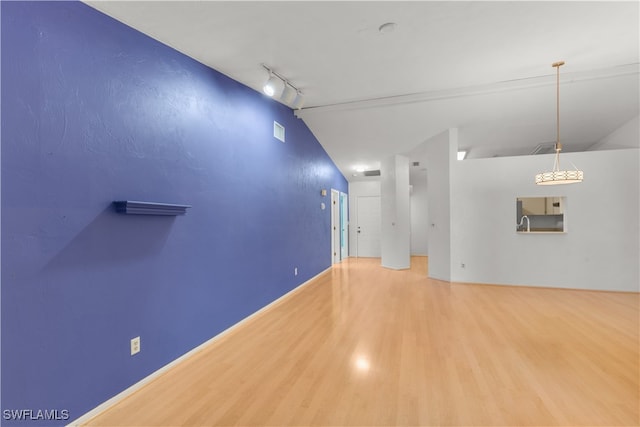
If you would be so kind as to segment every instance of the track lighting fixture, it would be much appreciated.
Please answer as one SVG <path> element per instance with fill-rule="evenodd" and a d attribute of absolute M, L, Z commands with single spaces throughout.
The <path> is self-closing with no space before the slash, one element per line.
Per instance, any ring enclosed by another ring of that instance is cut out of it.
<path fill-rule="evenodd" d="M 277 97 L 279 94 L 279 98 L 284 104 L 289 106 L 294 109 L 300 109 L 303 104 L 303 95 L 300 90 L 289 81 L 281 75 L 277 73 L 272 69 L 264 64 L 261 64 L 264 69 L 269 73 L 269 77 L 263 88 L 263 92 L 270 97 Z"/>

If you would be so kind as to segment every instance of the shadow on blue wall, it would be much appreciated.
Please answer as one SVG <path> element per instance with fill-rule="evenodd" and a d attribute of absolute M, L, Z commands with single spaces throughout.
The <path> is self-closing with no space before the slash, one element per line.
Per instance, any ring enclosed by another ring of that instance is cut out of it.
<path fill-rule="evenodd" d="M 175 216 L 129 215 L 117 213 L 112 205 L 109 205 L 88 225 L 77 235 L 44 266 L 42 273 L 47 274 L 55 271 L 112 266 L 119 264 L 128 264 L 140 259 L 156 256 L 162 252 L 176 218 Z"/>

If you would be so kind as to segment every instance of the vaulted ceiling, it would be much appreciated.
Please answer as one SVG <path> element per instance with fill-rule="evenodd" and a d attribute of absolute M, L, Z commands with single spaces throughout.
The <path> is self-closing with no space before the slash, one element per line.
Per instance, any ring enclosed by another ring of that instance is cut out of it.
<path fill-rule="evenodd" d="M 86 3 L 260 92 L 268 76 L 261 64 L 267 65 L 302 91 L 306 102 L 296 113 L 306 123 L 348 180 L 363 179 L 354 169 L 357 165 L 378 169 L 381 160 L 394 154 L 416 155 L 416 148 L 429 138 L 449 128 L 459 128 L 459 147 L 469 150 L 468 158 L 527 155 L 556 141 L 556 75 L 551 63 L 562 60 L 567 63 L 560 69 L 560 96 L 561 137 L 565 151 L 583 151 L 639 114 L 639 33 L 639 2 L 520 1 L 476 2 L 448 1 L 293 1 L 90 1 Z"/>

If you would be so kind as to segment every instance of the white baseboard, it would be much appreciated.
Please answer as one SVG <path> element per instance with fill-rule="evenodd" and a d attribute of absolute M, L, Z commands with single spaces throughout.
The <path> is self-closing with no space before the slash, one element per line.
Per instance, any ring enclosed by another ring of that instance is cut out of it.
<path fill-rule="evenodd" d="M 250 315 L 191 350 L 149 375 L 103 403 L 69 423 L 66 427 L 78 427 L 85 423 L 116 404 L 151 382 L 176 365 L 188 358 L 201 351 L 221 338 L 260 314 L 281 303 L 286 299 L 291 296 L 316 279 L 328 272 L 331 268 L 331 266 L 310 279 Z"/>

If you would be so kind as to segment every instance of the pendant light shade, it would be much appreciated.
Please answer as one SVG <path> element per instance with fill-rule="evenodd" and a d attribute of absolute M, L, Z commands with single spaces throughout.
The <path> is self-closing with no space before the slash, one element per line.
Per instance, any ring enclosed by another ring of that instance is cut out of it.
<path fill-rule="evenodd" d="M 535 181 L 537 185 L 556 185 L 563 184 L 580 183 L 583 179 L 583 171 L 577 169 L 573 170 L 560 170 L 559 160 L 559 156 L 561 149 L 561 144 L 557 143 L 556 146 L 556 152 L 555 156 L 554 167 L 552 171 L 540 173 L 535 176 Z"/>
<path fill-rule="evenodd" d="M 564 61 L 553 63 L 552 67 L 557 68 L 557 137 L 555 147 L 556 154 L 555 155 L 553 170 L 548 172 L 544 172 L 540 173 L 535 176 L 535 183 L 538 185 L 553 185 L 579 183 L 583 181 L 583 171 L 579 170 L 574 166 L 575 170 L 560 170 L 560 152 L 562 148 L 560 141 L 560 126 L 559 103 L 559 87 L 560 83 L 559 78 L 559 70 L 560 66 L 564 65 Z"/>

